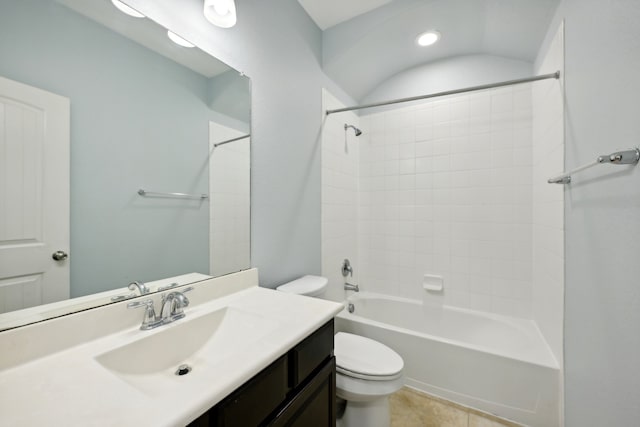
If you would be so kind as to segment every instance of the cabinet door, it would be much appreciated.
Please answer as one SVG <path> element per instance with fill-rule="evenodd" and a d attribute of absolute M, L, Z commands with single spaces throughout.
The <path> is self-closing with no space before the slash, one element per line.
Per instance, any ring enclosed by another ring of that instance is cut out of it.
<path fill-rule="evenodd" d="M 293 348 L 290 352 L 290 386 L 294 388 L 298 387 L 304 381 L 327 360 L 332 356 L 334 347 L 334 321 L 332 319 L 307 338 Z"/>
<path fill-rule="evenodd" d="M 210 425 L 221 427 L 242 427 L 257 426 L 278 406 L 285 400 L 288 391 L 287 378 L 287 357 L 283 356 L 227 398 L 222 404 L 217 407 L 217 412 Z"/>
<path fill-rule="evenodd" d="M 319 371 L 316 375 L 311 378 L 288 404 L 276 415 L 274 419 L 265 425 L 275 427 L 336 427 L 336 384 L 335 357 L 331 357 Z"/>

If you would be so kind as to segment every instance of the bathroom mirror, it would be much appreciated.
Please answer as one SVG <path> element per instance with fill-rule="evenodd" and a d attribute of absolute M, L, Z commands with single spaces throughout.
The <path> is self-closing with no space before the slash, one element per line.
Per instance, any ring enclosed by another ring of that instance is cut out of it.
<path fill-rule="evenodd" d="M 23 0 L 0 2 L 0 220 L 0 330 L 128 298 L 139 293 L 126 287 L 132 281 L 148 283 L 151 291 L 250 268 L 250 79 L 176 36 L 170 41 L 167 30 L 145 17 L 136 18 L 119 11 L 110 0 Z"/>

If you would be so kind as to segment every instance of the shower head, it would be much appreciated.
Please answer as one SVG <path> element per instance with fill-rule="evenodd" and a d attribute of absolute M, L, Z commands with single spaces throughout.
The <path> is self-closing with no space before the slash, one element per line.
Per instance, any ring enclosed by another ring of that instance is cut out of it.
<path fill-rule="evenodd" d="M 360 136 L 362 133 L 362 131 L 353 125 L 344 124 L 344 128 L 346 132 L 348 128 L 352 128 L 354 130 L 355 134 L 355 136 Z"/>

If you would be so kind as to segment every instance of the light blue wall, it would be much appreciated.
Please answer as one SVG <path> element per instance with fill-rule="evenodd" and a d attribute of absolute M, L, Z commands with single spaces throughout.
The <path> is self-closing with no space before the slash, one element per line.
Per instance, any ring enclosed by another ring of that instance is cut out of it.
<path fill-rule="evenodd" d="M 238 25 L 226 30 L 212 26 L 202 17 L 202 0 L 183 0 L 178 9 L 171 0 L 126 0 L 131 5 L 165 26 L 182 35 L 215 56 L 252 78 L 252 265 L 259 268 L 261 285 L 270 287 L 304 274 L 320 274 L 320 132 L 323 115 L 321 108 L 321 88 L 326 87 L 348 105 L 357 104 L 329 79 L 322 70 L 322 33 L 304 11 L 296 0 L 237 0 Z"/>
<path fill-rule="evenodd" d="M 208 203 L 143 199 L 135 193 L 140 186 L 155 191 L 208 192 L 208 171 L 205 166 L 208 152 L 208 124 L 210 112 L 207 106 L 207 79 L 118 35 L 64 8 L 42 0 L 2 1 L 0 12 L 0 75 L 68 97 L 71 101 L 71 297 L 124 286 L 132 280 L 150 280 L 195 271 L 207 273 L 208 269 Z"/>
<path fill-rule="evenodd" d="M 640 264 L 640 167 L 602 166 L 575 176 L 571 185 L 565 187 L 565 250 L 566 262 L 565 303 L 565 415 L 567 427 L 600 426 L 638 426 L 640 418 Z M 566 168 L 570 169 L 592 161 L 598 155 L 640 145 L 640 78 L 640 1 L 563 0 L 548 34 L 548 40 L 555 34 L 560 20 L 565 19 L 565 88 Z"/>
<path fill-rule="evenodd" d="M 270 287 L 305 274 L 319 274 L 321 269 L 320 212 L 320 132 L 322 120 L 321 101 L 321 88 L 328 87 L 333 93 L 342 94 L 324 75 L 321 68 L 321 31 L 307 15 L 296 0 L 237 0 L 238 24 L 227 30 L 215 27 L 202 18 L 202 0 L 181 0 L 178 8 L 173 0 L 128 0 L 127 2 L 172 30 L 184 36 L 215 56 L 252 78 L 252 195 L 251 201 L 252 247 L 252 266 L 259 268 L 261 285 Z"/>
<path fill-rule="evenodd" d="M 251 110 L 251 93 L 250 82 L 248 78 L 241 78 L 236 70 L 229 70 L 229 71 L 209 79 L 208 91 L 210 108 L 218 113 L 225 115 L 235 120 L 245 124 L 243 128 L 249 129 Z M 236 125 L 232 127 L 238 128 Z"/>

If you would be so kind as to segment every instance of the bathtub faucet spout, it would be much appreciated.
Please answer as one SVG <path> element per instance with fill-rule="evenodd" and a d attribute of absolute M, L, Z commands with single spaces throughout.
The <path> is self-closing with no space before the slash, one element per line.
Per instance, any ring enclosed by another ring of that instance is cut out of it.
<path fill-rule="evenodd" d="M 359 292 L 359 287 L 358 285 L 354 285 L 349 283 L 345 283 L 344 286 L 344 290 L 351 290 L 357 292 Z"/>

